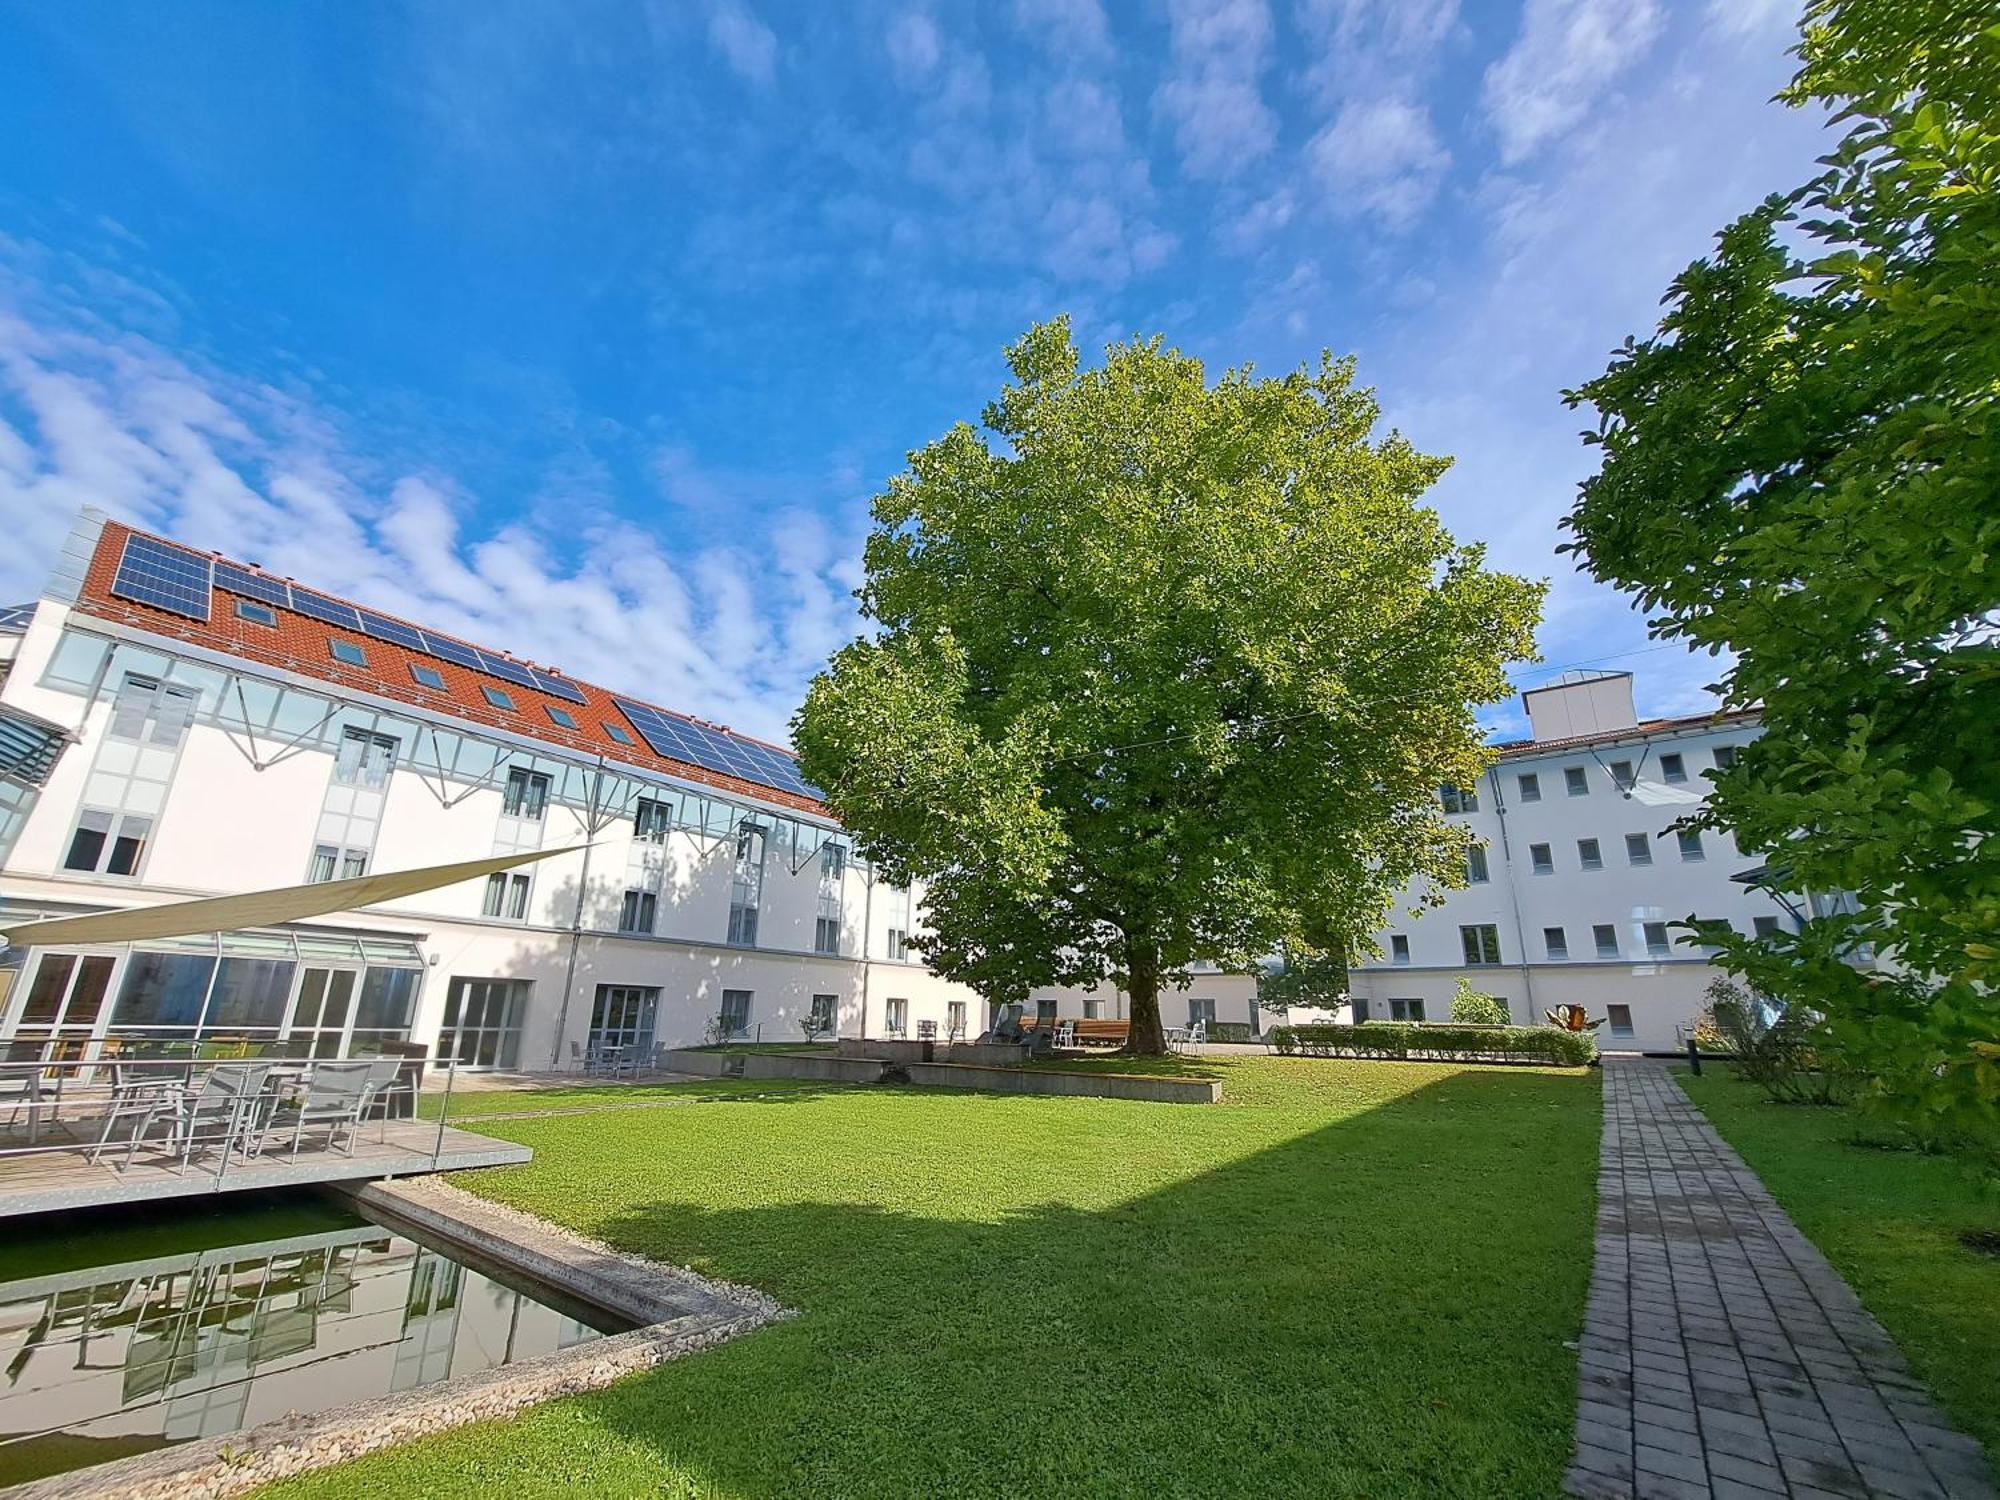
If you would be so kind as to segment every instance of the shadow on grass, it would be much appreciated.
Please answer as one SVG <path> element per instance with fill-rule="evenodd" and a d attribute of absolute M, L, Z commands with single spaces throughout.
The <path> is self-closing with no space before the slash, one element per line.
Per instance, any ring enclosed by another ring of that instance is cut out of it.
<path fill-rule="evenodd" d="M 1052 1138 L 1043 1159 L 991 1141 L 938 1142 L 939 1217 L 860 1201 L 782 1201 L 731 1208 L 623 1184 L 577 1226 L 631 1250 L 765 1288 L 803 1313 L 797 1320 L 501 1427 L 455 1434 L 307 1482 L 323 1494 L 536 1492 L 572 1484 L 594 1493 L 745 1496 L 964 1495 L 1554 1495 L 1571 1446 L 1577 1337 L 1590 1261 L 1598 1092 L 1586 1079 L 1457 1073 L 1316 1129 L 1305 1112 L 1200 1111 L 1082 1101 L 1009 1101 L 1011 1108 L 1087 1103 L 1103 1113 L 1035 1114 L 1038 1129 L 1103 1128 L 1086 1142 Z M 1118 1201 L 1120 1153 L 1190 1151 L 1191 1127 L 1223 1163 Z M 976 1188 L 999 1173 L 1014 1209 L 979 1217 Z M 1090 1151 L 1091 1188 L 1065 1188 Z M 923 1149 L 916 1142 L 882 1139 L 884 1153 Z M 505 1195 L 533 1209 L 536 1193 Z"/>

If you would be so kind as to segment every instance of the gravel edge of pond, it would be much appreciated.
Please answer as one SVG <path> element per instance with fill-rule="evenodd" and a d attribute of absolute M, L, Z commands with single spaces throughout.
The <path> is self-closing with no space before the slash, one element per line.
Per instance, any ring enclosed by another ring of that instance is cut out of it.
<path fill-rule="evenodd" d="M 356 1203 L 500 1262 L 642 1326 L 503 1367 L 313 1413 L 294 1413 L 227 1436 L 197 1440 L 0 1490 L 5 1500 L 217 1500 L 293 1475 L 342 1462 L 427 1434 L 515 1413 L 529 1406 L 601 1387 L 619 1378 L 719 1344 L 795 1314 L 759 1291 L 634 1256 L 434 1179 L 370 1183 L 350 1194 Z"/>

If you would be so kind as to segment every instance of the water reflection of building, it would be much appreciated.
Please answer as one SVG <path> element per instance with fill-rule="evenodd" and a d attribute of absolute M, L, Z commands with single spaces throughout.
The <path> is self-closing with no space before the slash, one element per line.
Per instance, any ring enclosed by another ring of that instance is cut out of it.
<path fill-rule="evenodd" d="M 371 1225 L 279 1242 L 107 1267 L 0 1285 L 0 1485 L 95 1460 L 78 1454 L 119 1452 L 229 1433 L 296 1410 L 315 1410 L 426 1384 L 598 1336 L 577 1320 L 408 1239 Z"/>

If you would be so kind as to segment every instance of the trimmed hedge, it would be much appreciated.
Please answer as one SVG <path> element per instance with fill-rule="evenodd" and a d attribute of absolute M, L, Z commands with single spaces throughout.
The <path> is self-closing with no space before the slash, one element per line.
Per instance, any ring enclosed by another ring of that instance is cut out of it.
<path fill-rule="evenodd" d="M 1206 1024 L 1205 1039 L 1210 1042 L 1237 1043 L 1251 1043 L 1258 1039 L 1256 1033 L 1248 1022 L 1228 1021 L 1211 1021 Z"/>
<path fill-rule="evenodd" d="M 1585 1066 L 1598 1055 L 1594 1036 L 1548 1027 L 1508 1027 L 1456 1024 L 1388 1023 L 1371 1021 L 1356 1025 L 1307 1025 L 1274 1027 L 1269 1038 L 1282 1055 L 1413 1060 L 1443 1060 L 1464 1059 Z"/>

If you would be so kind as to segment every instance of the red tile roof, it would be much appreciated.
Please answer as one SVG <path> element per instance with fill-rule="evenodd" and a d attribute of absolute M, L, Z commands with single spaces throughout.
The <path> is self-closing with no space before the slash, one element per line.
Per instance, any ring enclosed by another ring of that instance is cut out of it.
<path fill-rule="evenodd" d="M 234 610 L 212 609 L 208 623 L 112 596 L 110 589 L 132 527 L 106 521 L 76 606 L 82 612 L 337 685 L 622 763 L 663 772 L 769 803 L 824 816 L 824 805 L 813 799 L 654 753 L 624 719 L 610 691 L 560 673 L 587 701 L 580 704 L 547 696 L 377 637 L 323 622 L 273 604 L 275 628 L 238 618 Z M 349 641 L 366 650 L 369 668 L 353 668 L 330 658 L 329 641 Z M 434 669 L 446 682 L 443 692 L 426 689 L 409 674 L 412 664 Z M 513 713 L 493 707 L 480 692 L 485 685 L 502 687 L 518 705 Z M 565 710 L 577 720 L 577 729 L 567 729 L 547 717 L 550 705 Z M 604 730 L 606 720 L 627 729 L 634 743 L 620 743 Z"/>

